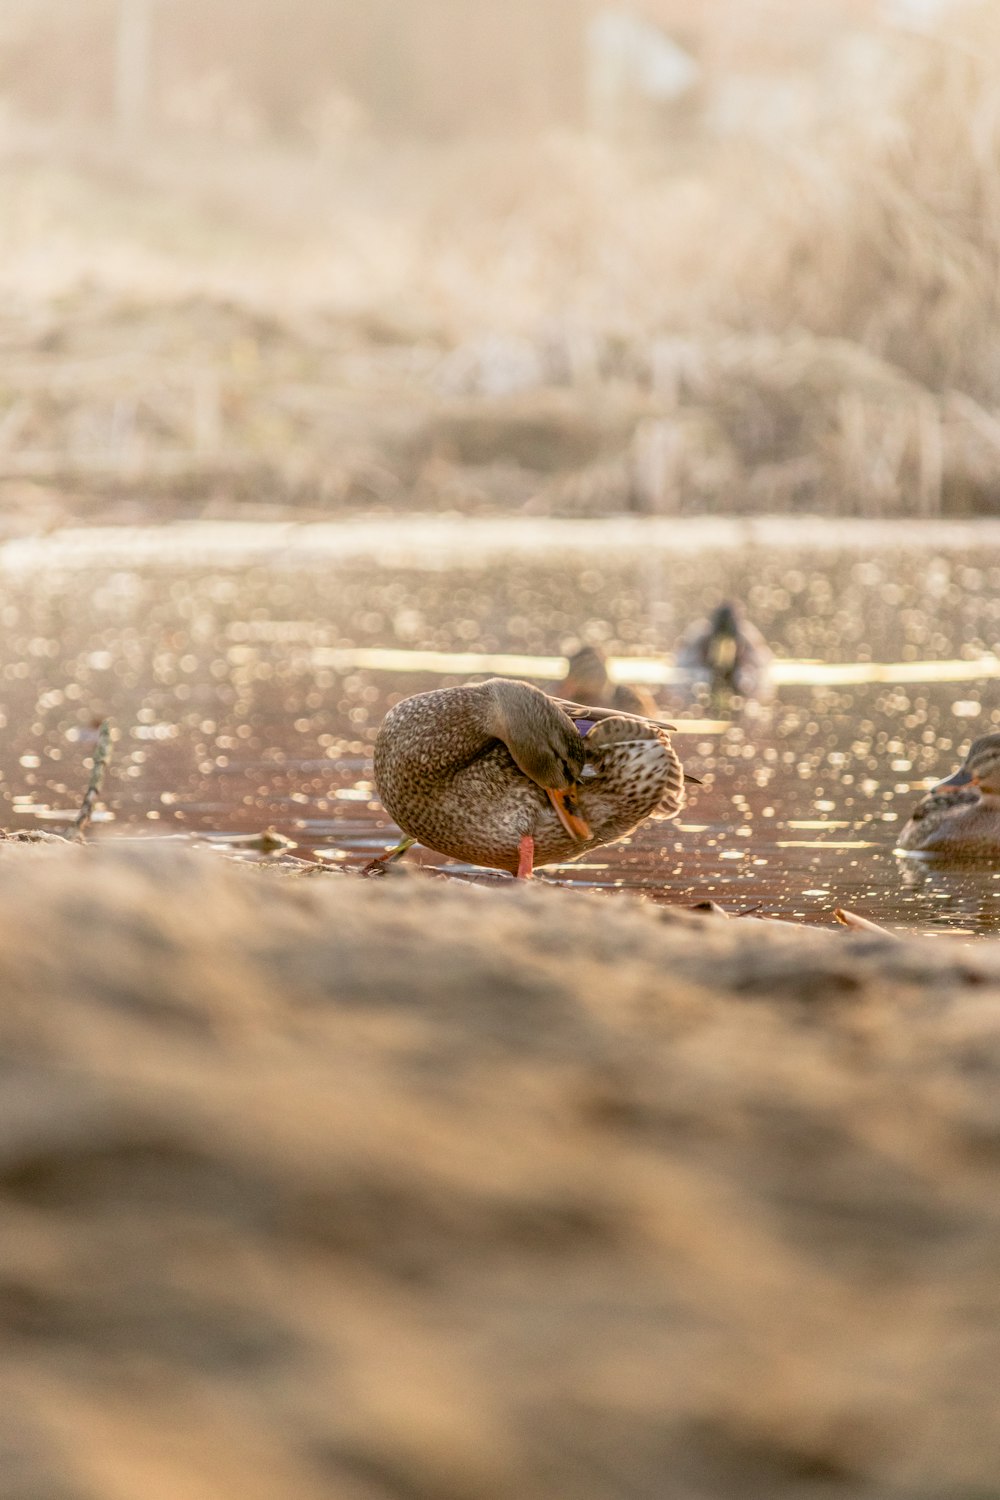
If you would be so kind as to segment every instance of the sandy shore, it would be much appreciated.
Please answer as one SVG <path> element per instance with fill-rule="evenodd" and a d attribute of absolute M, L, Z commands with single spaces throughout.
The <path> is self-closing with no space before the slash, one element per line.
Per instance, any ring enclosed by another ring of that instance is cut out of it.
<path fill-rule="evenodd" d="M 724 921 L 538 886 L 476 888 L 414 875 L 369 883 L 334 873 L 294 879 L 181 850 L 0 847 L 0 1023 L 3 1045 L 0 1145 L 5 1231 L 0 1492 L 22 1500 L 276 1500 L 699 1500 L 826 1496 L 968 1500 L 997 1494 L 1000 1081 L 1000 949 Z"/>

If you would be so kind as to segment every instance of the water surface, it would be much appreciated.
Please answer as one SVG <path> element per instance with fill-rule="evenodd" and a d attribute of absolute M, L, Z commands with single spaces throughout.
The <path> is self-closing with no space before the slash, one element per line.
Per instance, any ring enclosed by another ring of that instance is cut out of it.
<path fill-rule="evenodd" d="M 937 869 L 893 854 L 896 833 L 928 781 L 947 773 L 970 738 L 1000 724 L 1000 684 L 972 665 L 966 680 L 842 682 L 809 664 L 902 663 L 896 676 L 911 678 L 921 662 L 989 658 L 1000 646 L 1000 527 L 982 523 L 902 528 L 837 522 L 723 523 L 445 523 L 435 520 L 316 527 L 195 525 L 89 531 L 9 543 L 0 549 L 5 647 L 0 725 L 0 798 L 7 827 L 62 827 L 79 802 L 93 722 L 110 715 L 118 736 L 99 836 L 197 837 L 233 858 L 273 858 L 236 842 L 271 825 L 296 843 L 295 857 L 354 869 L 395 837 L 373 793 L 370 747 L 386 706 L 403 694 L 461 679 L 442 670 L 454 652 L 555 659 L 580 639 L 599 641 L 611 655 L 664 662 L 681 629 L 722 596 L 741 598 L 787 666 L 772 705 L 735 712 L 686 701 L 669 682 L 659 698 L 678 723 L 678 746 L 688 768 L 705 781 L 677 822 L 648 822 L 629 840 L 542 878 L 689 904 L 711 898 L 728 908 L 825 922 L 843 904 L 891 926 L 984 933 L 1000 928 L 1000 869 Z M 436 671 L 399 671 L 418 652 L 435 652 Z M 358 652 L 407 652 L 386 672 Z M 416 858 L 468 874 L 430 853 Z"/>

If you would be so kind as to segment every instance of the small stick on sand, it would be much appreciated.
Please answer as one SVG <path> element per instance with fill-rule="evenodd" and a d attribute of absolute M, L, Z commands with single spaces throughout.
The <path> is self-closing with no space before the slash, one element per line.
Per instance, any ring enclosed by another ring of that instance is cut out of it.
<path fill-rule="evenodd" d="M 837 922 L 853 930 L 875 933 L 892 938 L 897 941 L 896 935 L 884 927 L 870 920 L 847 909 L 838 907 L 834 909 L 834 917 Z"/>
<path fill-rule="evenodd" d="M 111 742 L 111 727 L 110 720 L 105 720 L 99 725 L 90 779 L 79 810 L 73 825 L 72 837 L 74 841 L 83 841 L 98 798 L 110 756 Z"/>

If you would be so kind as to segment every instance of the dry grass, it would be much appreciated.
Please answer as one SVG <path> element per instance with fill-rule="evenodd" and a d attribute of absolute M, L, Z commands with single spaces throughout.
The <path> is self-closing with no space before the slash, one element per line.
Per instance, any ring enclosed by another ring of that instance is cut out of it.
<path fill-rule="evenodd" d="M 873 76 L 877 93 L 858 121 L 798 140 L 794 154 L 684 140 L 666 157 L 557 134 L 536 144 L 377 145 L 355 132 L 310 155 L 269 146 L 160 151 L 132 164 L 77 146 L 74 171 L 47 165 L 12 127 L 1 180 L 5 367 L 0 395 L 0 481 L 7 497 L 67 494 L 82 511 L 151 494 L 167 508 L 293 503 L 316 511 L 369 507 L 598 513 L 606 511 L 802 510 L 885 516 L 992 512 L 1000 486 L 1000 417 L 997 413 L 1000 213 L 1000 21 L 989 6 L 956 13 L 947 40 L 894 36 Z"/>
<path fill-rule="evenodd" d="M 1000 303 L 1000 17 L 995 8 L 978 5 L 957 14 L 948 34 L 909 40 L 898 52 L 886 97 L 860 128 L 825 144 L 823 152 L 796 161 L 788 174 L 770 183 L 768 234 L 755 243 L 736 293 L 749 311 L 762 306 L 773 328 L 798 327 L 851 339 L 889 360 L 937 392 L 957 387 L 978 397 L 992 399 L 997 386 Z"/>

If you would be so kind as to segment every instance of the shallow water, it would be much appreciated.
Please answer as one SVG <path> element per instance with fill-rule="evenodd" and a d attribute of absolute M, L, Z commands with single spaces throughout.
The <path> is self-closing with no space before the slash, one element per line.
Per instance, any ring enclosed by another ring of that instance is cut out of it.
<path fill-rule="evenodd" d="M 1000 648 L 1000 530 L 992 525 L 895 528 L 809 522 L 737 524 L 546 523 L 506 532 L 435 522 L 317 528 L 194 526 L 73 533 L 0 547 L 4 644 L 0 798 L 5 827 L 64 827 L 80 799 L 94 720 L 110 715 L 118 735 L 99 835 L 198 836 L 233 857 L 277 859 L 235 841 L 271 825 L 296 843 L 295 857 L 355 868 L 394 838 L 371 787 L 370 747 L 382 714 L 393 699 L 458 677 L 356 665 L 358 648 L 555 657 L 581 637 L 601 642 L 612 655 L 663 659 L 684 626 L 722 596 L 741 597 L 780 657 L 803 663 L 913 662 L 983 656 Z M 678 745 L 687 768 L 704 780 L 677 822 L 648 822 L 629 840 L 542 878 L 685 904 L 712 899 L 729 909 L 824 921 L 842 904 L 891 926 L 979 933 L 1000 929 L 1000 869 L 937 869 L 893 854 L 895 835 L 926 784 L 951 770 L 968 739 L 1000 723 L 1000 683 L 973 675 L 966 682 L 782 682 L 772 705 L 726 717 L 720 705 L 684 703 L 669 684 L 658 693 L 678 724 Z"/>

